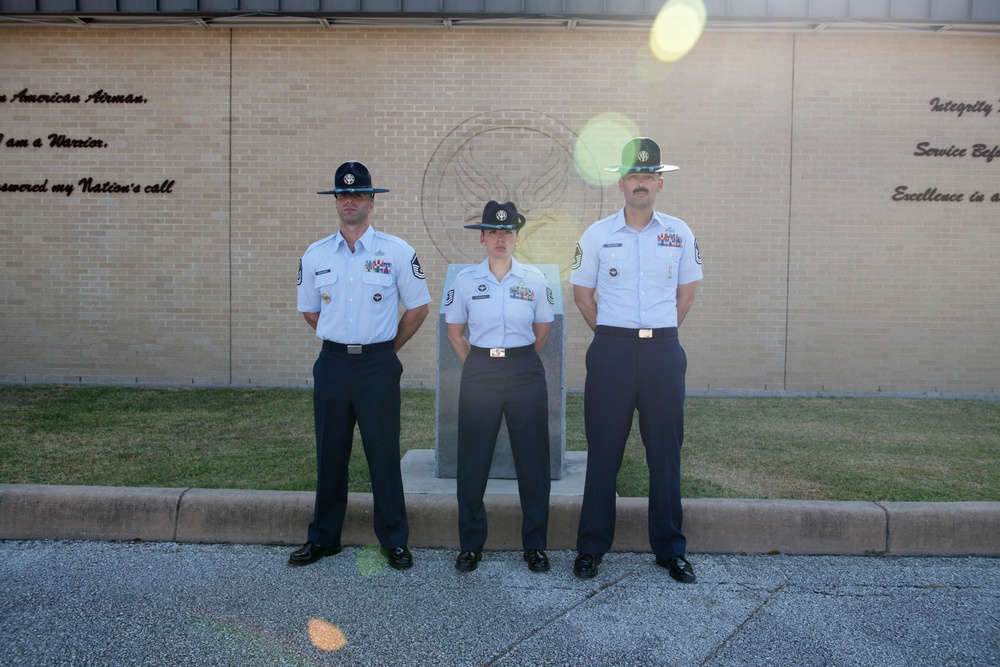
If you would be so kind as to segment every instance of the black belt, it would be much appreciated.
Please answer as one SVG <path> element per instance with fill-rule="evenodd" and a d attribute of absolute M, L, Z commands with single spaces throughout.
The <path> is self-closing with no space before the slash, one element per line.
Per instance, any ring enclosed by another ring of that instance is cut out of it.
<path fill-rule="evenodd" d="M 470 346 L 470 353 L 479 356 L 483 356 L 496 358 L 500 358 L 526 355 L 533 351 L 533 345 L 527 345 L 527 346 L 507 348 L 483 348 L 474 346 Z"/>
<path fill-rule="evenodd" d="M 663 338 L 677 335 L 677 327 L 661 328 L 649 328 L 635 329 L 616 327 L 604 325 L 597 325 L 594 331 L 598 334 L 634 338 Z"/>
<path fill-rule="evenodd" d="M 361 345 L 336 343 L 332 341 L 323 340 L 323 350 L 332 351 L 349 354 L 368 354 L 392 349 L 394 344 L 393 340 L 376 343 Z"/>

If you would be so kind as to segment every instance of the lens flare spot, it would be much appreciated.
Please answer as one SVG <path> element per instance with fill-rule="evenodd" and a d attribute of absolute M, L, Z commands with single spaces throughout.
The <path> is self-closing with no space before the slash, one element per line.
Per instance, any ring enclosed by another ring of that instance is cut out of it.
<path fill-rule="evenodd" d="M 372 577 L 376 576 L 384 570 L 387 565 L 386 559 L 379 547 L 367 546 L 360 549 L 354 563 L 359 574 L 366 577 Z"/>
<path fill-rule="evenodd" d="M 597 186 L 606 186 L 618 182 L 618 174 L 604 171 L 604 167 L 620 164 L 622 147 L 631 139 L 639 134 L 636 124 L 628 117 L 618 113 L 603 113 L 591 119 L 580 133 L 574 148 L 574 161 L 577 172 L 586 183 Z"/>
<path fill-rule="evenodd" d="M 644 45 L 639 47 L 634 63 L 634 68 L 635 74 L 638 79 L 647 83 L 661 83 L 666 81 L 677 64 L 664 62 L 654 56 L 650 48 Z"/>
<path fill-rule="evenodd" d="M 676 62 L 688 54 L 700 38 L 704 30 L 706 19 L 706 12 L 702 0 L 669 0 L 660 10 L 652 26 L 650 36 L 650 47 L 654 56 L 661 61 L 671 63 Z"/>
<path fill-rule="evenodd" d="M 308 625 L 308 631 L 310 639 L 313 645 L 320 650 L 328 652 L 337 651 L 343 648 L 347 643 L 347 639 L 343 632 L 336 626 L 326 621 L 315 618 L 310 618 Z"/>

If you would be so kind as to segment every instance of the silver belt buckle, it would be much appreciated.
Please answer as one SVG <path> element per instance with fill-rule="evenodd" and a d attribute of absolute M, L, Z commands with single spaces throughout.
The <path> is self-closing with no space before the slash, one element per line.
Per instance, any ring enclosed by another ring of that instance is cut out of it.
<path fill-rule="evenodd" d="M 504 348 L 490 348 L 490 357 L 495 358 L 503 358 L 506 356 L 506 352 Z"/>
<path fill-rule="evenodd" d="M 362 345 L 358 344 L 353 345 L 349 344 L 347 346 L 347 354 L 362 354 Z"/>
<path fill-rule="evenodd" d="M 639 338 L 644 339 L 653 338 L 653 329 L 639 329 Z"/>

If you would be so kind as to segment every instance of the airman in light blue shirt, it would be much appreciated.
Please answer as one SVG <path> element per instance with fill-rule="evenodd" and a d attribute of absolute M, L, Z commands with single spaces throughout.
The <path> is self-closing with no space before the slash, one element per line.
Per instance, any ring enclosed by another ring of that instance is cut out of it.
<path fill-rule="evenodd" d="M 683 584 L 696 582 L 692 564 L 686 559 L 680 484 L 680 457 L 684 431 L 683 416 L 687 359 L 677 332 L 693 304 L 697 285 L 702 278 L 701 257 L 695 237 L 683 220 L 655 211 L 655 199 L 665 186 L 662 174 L 679 168 L 660 163 L 660 146 L 647 136 L 631 140 L 623 147 L 621 164 L 606 170 L 619 172 L 619 187 L 626 203 L 619 212 L 595 223 L 584 232 L 577 246 L 570 281 L 574 286 L 574 300 L 585 321 L 596 333 L 586 355 L 584 413 L 588 452 L 584 497 L 581 507 L 574 575 L 586 579 L 596 576 L 601 560 L 613 544 L 616 516 L 616 480 L 636 412 L 650 476 L 648 514 L 650 543 L 657 564 L 667 570 L 670 576 Z"/>
<path fill-rule="evenodd" d="M 468 323 L 469 343 L 482 348 L 520 347 L 534 344 L 536 338 L 534 323 L 551 323 L 554 319 L 552 293 L 541 271 L 533 266 L 526 266 L 512 258 L 510 271 L 500 280 L 491 272 L 488 259 L 476 266 L 467 268 L 458 274 L 446 299 L 446 323 L 451 324 Z"/>
<path fill-rule="evenodd" d="M 338 232 L 310 245 L 298 263 L 297 308 L 323 342 L 313 369 L 313 396 L 318 470 L 313 519 L 308 528 L 308 541 L 288 557 L 291 566 L 303 566 L 339 552 L 348 498 L 348 467 L 356 427 L 360 428 L 374 497 L 373 528 L 391 566 L 397 569 L 411 568 L 414 560 L 407 546 L 409 531 L 400 466 L 401 363 L 397 353 L 416 332 L 428 314 L 430 298 L 425 278 L 414 250 L 401 239 L 372 229 L 369 218 L 375 207 L 374 195 L 389 190 L 372 187 L 371 173 L 363 163 L 349 160 L 336 169 L 334 188 L 317 194 L 333 195 L 339 223 Z M 400 301 L 405 311 L 399 314 Z"/>
<path fill-rule="evenodd" d="M 487 536 L 487 512 L 483 501 L 501 422 L 506 421 L 517 477 L 522 514 L 522 542 L 524 559 L 532 572 L 544 572 L 550 569 L 546 548 L 551 480 L 546 377 L 539 353 L 547 341 L 554 315 L 552 307 L 554 298 L 541 271 L 513 260 L 519 232 L 526 222 L 513 203 L 490 201 L 485 205 L 481 224 L 465 226 L 480 231 L 480 242 L 488 253 L 486 261 L 460 271 L 446 297 L 445 308 L 449 340 L 463 364 L 459 397 L 458 428 L 457 489 L 460 551 L 454 567 L 464 573 L 477 568 Z"/>
<path fill-rule="evenodd" d="M 677 300 L 677 287 L 701 280 L 703 276 L 696 238 L 686 223 L 678 218 L 655 211 L 649 224 L 640 231 L 627 226 L 624 209 L 590 226 L 580 239 L 574 261 L 570 283 L 588 288 L 595 288 L 600 296 L 600 305 L 595 324 L 632 328 L 678 327 Z"/>
<path fill-rule="evenodd" d="M 320 313 L 315 334 L 322 339 L 345 344 L 370 344 L 394 339 L 397 333 L 399 318 L 398 306 L 401 301 L 405 309 L 413 309 L 430 302 L 430 295 L 416 254 L 412 247 L 399 238 L 376 230 L 369 226 L 351 248 L 341 232 L 315 242 L 308 248 L 301 261 L 302 278 L 298 287 L 298 311 L 305 313 Z"/>

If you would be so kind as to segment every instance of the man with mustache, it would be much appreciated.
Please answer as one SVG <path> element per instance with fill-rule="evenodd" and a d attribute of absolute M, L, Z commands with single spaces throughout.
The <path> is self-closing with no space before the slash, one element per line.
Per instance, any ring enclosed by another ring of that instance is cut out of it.
<path fill-rule="evenodd" d="M 662 173 L 679 169 L 675 166 L 660 164 L 660 147 L 648 137 L 628 141 L 622 152 L 622 165 L 606 169 L 618 172 L 625 205 L 619 212 L 588 227 L 577 244 L 571 277 L 575 303 L 595 335 L 587 353 L 584 410 L 588 457 L 574 568 L 575 576 L 586 579 L 596 576 L 603 556 L 612 547 L 615 525 L 616 481 L 636 410 L 650 475 L 648 522 L 650 543 L 656 562 L 680 583 L 696 582 L 692 565 L 685 557 L 686 541 L 681 529 L 680 457 L 683 435 L 686 357 L 678 338 L 678 329 L 694 302 L 697 282 L 702 279 L 701 260 L 695 236 L 683 220 L 655 211 L 654 203 L 664 184 Z"/>
<path fill-rule="evenodd" d="M 339 221 L 338 232 L 310 245 L 298 264 L 298 309 L 323 343 L 314 367 L 314 412 L 318 470 L 313 522 L 308 527 L 308 541 L 288 557 L 289 566 L 303 566 L 339 552 L 348 496 L 348 469 L 355 427 L 360 427 L 372 485 L 374 530 L 391 567 L 402 570 L 412 566 L 412 556 L 407 547 L 408 528 L 400 466 L 401 373 L 403 369 L 396 353 L 416 332 L 428 314 L 430 298 L 423 272 L 413 248 L 400 238 L 374 230 L 368 218 L 374 209 L 374 194 L 389 191 L 373 187 L 370 171 L 359 161 L 347 161 L 335 172 L 335 188 L 318 194 L 333 194 Z M 399 303 L 405 311 L 399 316 Z"/>

